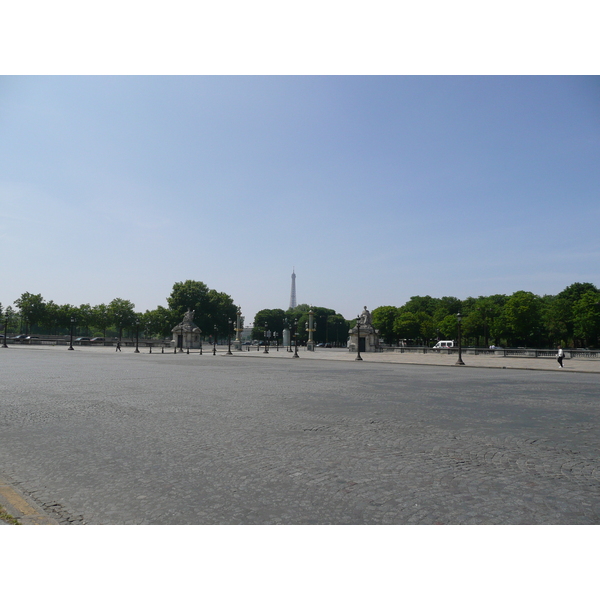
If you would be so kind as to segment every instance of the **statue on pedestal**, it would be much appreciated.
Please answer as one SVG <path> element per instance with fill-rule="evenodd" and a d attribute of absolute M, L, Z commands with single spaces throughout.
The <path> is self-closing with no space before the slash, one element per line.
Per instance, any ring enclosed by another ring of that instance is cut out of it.
<path fill-rule="evenodd" d="M 174 327 L 172 330 L 173 336 L 173 345 L 183 349 L 183 347 L 190 348 L 199 348 L 201 345 L 200 335 L 201 331 L 193 321 L 195 311 L 190 308 L 187 311 L 184 315 L 182 322 Z"/>
<path fill-rule="evenodd" d="M 365 305 L 364 310 L 358 318 L 356 326 L 349 331 L 348 347 L 350 351 L 357 351 L 359 348 L 361 352 L 374 352 L 379 350 L 379 332 L 373 326 L 372 315 Z"/>

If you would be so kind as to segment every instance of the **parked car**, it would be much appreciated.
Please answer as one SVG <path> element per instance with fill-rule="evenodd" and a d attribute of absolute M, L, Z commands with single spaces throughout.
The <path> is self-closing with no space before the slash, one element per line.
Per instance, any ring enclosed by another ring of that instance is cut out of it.
<path fill-rule="evenodd" d="M 105 338 L 103 337 L 95 337 L 90 340 L 92 342 L 104 342 L 105 340 Z"/>
<path fill-rule="evenodd" d="M 27 336 L 26 334 L 20 334 L 11 338 L 12 339 L 15 341 L 20 341 L 24 340 Z"/>
<path fill-rule="evenodd" d="M 27 336 L 23 339 L 28 340 L 39 339 L 39 336 L 33 336 L 29 335 L 31 336 Z"/>
<path fill-rule="evenodd" d="M 75 341 L 77 342 L 90 341 L 90 338 L 88 337 L 77 337 Z"/>

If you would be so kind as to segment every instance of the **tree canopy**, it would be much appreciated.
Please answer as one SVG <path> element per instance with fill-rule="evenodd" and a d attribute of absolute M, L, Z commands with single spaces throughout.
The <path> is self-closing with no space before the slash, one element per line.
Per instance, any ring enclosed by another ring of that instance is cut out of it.
<path fill-rule="evenodd" d="M 401 307 L 382 306 L 373 310 L 373 322 L 386 344 L 408 339 L 412 343 L 426 345 L 437 339 L 455 339 L 457 335 L 457 312 L 462 314 L 462 331 L 464 342 L 479 346 L 492 342 L 496 345 L 540 347 L 561 345 L 566 346 L 598 346 L 600 335 L 600 291 L 592 283 L 574 283 L 555 296 L 540 296 L 528 291 L 520 290 L 509 296 L 499 294 L 485 297 L 460 299 L 452 297 L 433 298 L 429 296 L 414 296 Z"/>

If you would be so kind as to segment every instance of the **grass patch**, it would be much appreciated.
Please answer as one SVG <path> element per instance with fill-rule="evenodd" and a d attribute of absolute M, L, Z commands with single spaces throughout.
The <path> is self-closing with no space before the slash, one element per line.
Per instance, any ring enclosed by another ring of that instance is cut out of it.
<path fill-rule="evenodd" d="M 5 510 L 1 505 L 0 508 L 0 520 L 1 520 L 10 524 L 15 525 L 20 525 L 19 521 L 11 515 L 5 511 Z"/>

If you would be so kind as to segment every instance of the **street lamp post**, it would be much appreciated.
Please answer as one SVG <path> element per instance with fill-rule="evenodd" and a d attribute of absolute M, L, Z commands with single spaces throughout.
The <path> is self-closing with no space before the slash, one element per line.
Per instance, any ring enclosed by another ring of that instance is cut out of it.
<path fill-rule="evenodd" d="M 292 352 L 291 347 L 291 332 L 290 325 L 287 318 L 285 318 L 284 321 L 284 330 L 283 337 L 284 335 L 283 343 L 285 346 L 285 332 L 287 329 L 288 333 L 288 345 L 287 352 Z"/>
<path fill-rule="evenodd" d="M 308 321 L 306 325 L 306 330 L 308 333 L 307 350 L 314 351 L 314 345 L 313 334 L 316 330 L 316 324 L 314 320 L 314 313 L 311 308 L 309 311 L 309 317 Z"/>
<path fill-rule="evenodd" d="M 7 339 L 7 334 L 8 318 L 5 319 L 4 330 L 4 335 L 2 348 L 8 348 L 6 341 Z"/>
<path fill-rule="evenodd" d="M 139 319 L 136 319 L 136 346 L 135 353 L 139 353 Z"/>
<path fill-rule="evenodd" d="M 241 325 L 241 307 L 238 307 L 236 321 L 236 326 L 235 330 L 236 332 L 235 345 L 235 349 L 242 352 L 242 344 L 240 334 L 243 330 L 243 328 Z"/>
<path fill-rule="evenodd" d="M 73 327 L 75 322 L 75 318 L 73 317 L 71 317 L 70 322 L 71 323 L 70 330 L 70 348 L 69 346 L 68 350 L 73 351 L 74 350 L 73 345 Z"/>
<path fill-rule="evenodd" d="M 231 348 L 231 334 L 232 320 L 230 317 L 228 320 L 228 350 L 227 355 L 232 355 Z"/>
<path fill-rule="evenodd" d="M 294 334 L 293 332 L 294 340 L 294 353 L 293 358 L 299 358 L 298 351 L 297 353 L 298 346 L 298 342 L 297 325 L 298 321 L 296 318 L 294 321 Z"/>
<path fill-rule="evenodd" d="M 264 353 L 268 353 L 268 338 L 268 324 L 269 323 L 265 322 L 264 337 L 264 342 L 265 346 L 263 354 Z"/>
<path fill-rule="evenodd" d="M 465 364 L 462 359 L 462 348 L 461 329 L 461 325 L 462 317 L 460 313 L 457 314 L 458 334 L 458 343 L 459 353 L 457 362 L 454 364 L 457 365 L 464 366 Z"/>
<path fill-rule="evenodd" d="M 217 337 L 218 329 L 217 325 L 214 325 L 213 344 L 213 356 L 217 355 L 216 354 L 216 341 Z"/>
<path fill-rule="evenodd" d="M 118 339 L 119 347 L 122 341 L 122 327 L 121 316 L 119 313 L 115 313 L 115 323 L 117 324 L 119 331 L 119 335 Z"/>
<path fill-rule="evenodd" d="M 357 332 L 357 356 L 355 360 L 359 361 L 363 360 L 360 353 L 360 315 L 358 315 L 357 318 L 356 326 Z"/>

